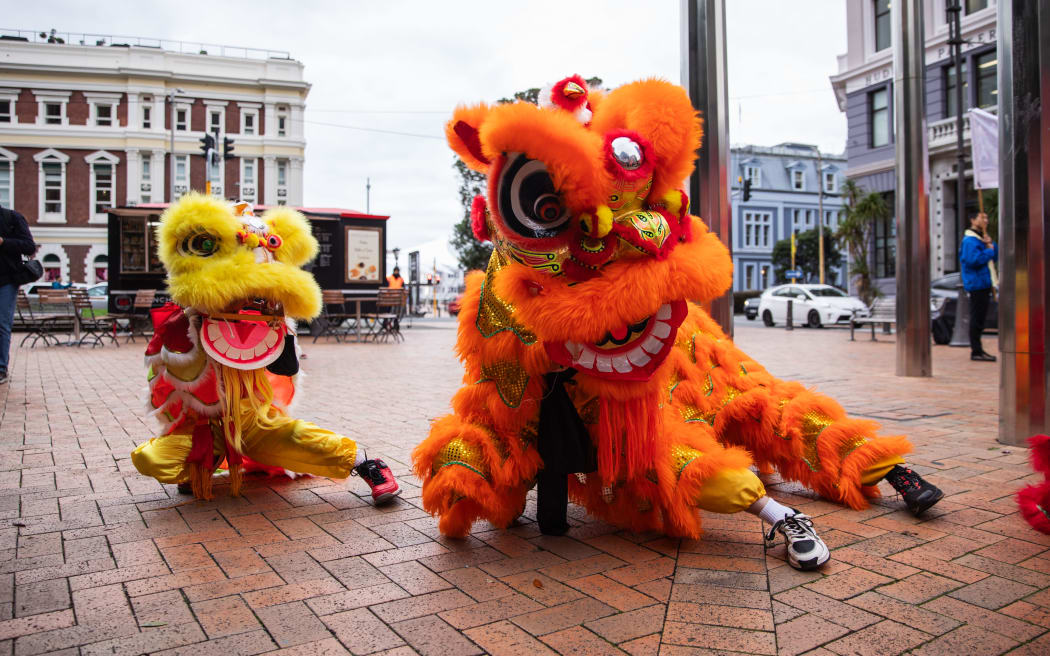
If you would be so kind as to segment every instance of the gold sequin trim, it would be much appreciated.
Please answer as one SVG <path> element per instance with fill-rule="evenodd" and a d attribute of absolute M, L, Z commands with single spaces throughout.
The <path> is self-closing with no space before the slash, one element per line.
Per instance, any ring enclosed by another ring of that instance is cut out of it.
<path fill-rule="evenodd" d="M 698 406 L 691 404 L 683 404 L 678 408 L 685 422 L 702 422 L 712 425 L 716 412 L 706 411 Z"/>
<path fill-rule="evenodd" d="M 801 433 L 803 441 L 803 459 L 812 471 L 818 471 L 822 470 L 818 450 L 818 437 L 834 421 L 829 417 L 818 411 L 809 411 L 801 417 Z"/>
<path fill-rule="evenodd" d="M 784 409 L 789 402 L 789 399 L 785 398 L 778 401 L 778 417 L 773 430 L 774 435 L 785 440 L 791 440 L 790 436 L 785 435 L 780 432 L 779 428 L 782 422 Z"/>
<path fill-rule="evenodd" d="M 671 455 L 672 467 L 677 477 L 680 477 L 686 466 L 696 459 L 702 456 L 702 452 L 680 444 L 676 444 L 671 447 Z"/>
<path fill-rule="evenodd" d="M 525 345 L 533 345 L 537 340 L 536 335 L 522 326 L 514 320 L 514 306 L 497 296 L 492 289 L 493 283 L 496 273 L 507 265 L 507 260 L 498 250 L 494 250 L 490 259 L 485 278 L 482 284 L 479 301 L 479 308 L 476 320 L 476 326 L 484 338 L 489 338 L 505 330 L 512 331 Z"/>
<path fill-rule="evenodd" d="M 514 408 L 519 407 L 529 379 L 528 375 L 522 367 L 512 360 L 481 365 L 481 379 L 477 382 L 494 382 L 501 399 L 507 406 Z"/>
<path fill-rule="evenodd" d="M 461 438 L 453 438 L 439 451 L 432 468 L 432 473 L 436 474 L 439 470 L 447 466 L 458 465 L 468 468 L 488 480 L 488 472 L 484 462 L 481 448 L 467 442 Z"/>
<path fill-rule="evenodd" d="M 865 445 L 868 441 L 866 438 L 860 437 L 855 437 L 843 443 L 840 447 L 840 458 L 844 459 L 854 451 L 859 448 Z"/>
<path fill-rule="evenodd" d="M 668 401 L 669 403 L 673 401 L 673 393 L 680 383 L 682 379 L 678 371 L 676 369 L 672 374 L 669 380 L 668 385 Z"/>

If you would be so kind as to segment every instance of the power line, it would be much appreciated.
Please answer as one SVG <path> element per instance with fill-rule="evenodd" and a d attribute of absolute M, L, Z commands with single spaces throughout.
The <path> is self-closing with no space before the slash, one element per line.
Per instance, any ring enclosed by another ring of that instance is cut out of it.
<path fill-rule="evenodd" d="M 819 93 L 827 93 L 829 89 L 823 88 L 817 89 L 798 91 L 785 92 L 762 94 L 745 95 L 739 96 L 730 96 L 730 99 L 744 99 L 768 97 L 780 96 L 803 95 Z"/>
<path fill-rule="evenodd" d="M 444 141 L 445 137 L 439 136 L 390 130 L 349 125 L 316 121 L 303 120 L 303 124 L 311 124 L 359 131 L 370 132 L 413 137 L 431 139 Z"/>

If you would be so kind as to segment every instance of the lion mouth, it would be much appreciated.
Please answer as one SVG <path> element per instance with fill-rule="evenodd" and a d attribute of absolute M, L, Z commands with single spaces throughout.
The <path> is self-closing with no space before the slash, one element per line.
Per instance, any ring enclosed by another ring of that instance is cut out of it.
<path fill-rule="evenodd" d="M 593 343 L 582 343 L 571 340 L 555 343 L 544 343 L 548 354 L 554 362 L 600 378 L 623 380 L 647 380 L 655 370 L 666 358 L 674 344 L 678 328 L 684 320 L 688 311 L 687 304 L 683 299 L 663 304 L 653 315 L 631 324 L 624 324 L 610 329 L 600 341 Z"/>
<path fill-rule="evenodd" d="M 229 304 L 223 312 L 203 317 L 201 329 L 201 341 L 206 352 L 214 359 L 225 365 L 240 369 L 254 369 L 264 367 L 278 358 L 283 350 L 287 328 L 281 303 L 262 299 L 247 299 Z"/>

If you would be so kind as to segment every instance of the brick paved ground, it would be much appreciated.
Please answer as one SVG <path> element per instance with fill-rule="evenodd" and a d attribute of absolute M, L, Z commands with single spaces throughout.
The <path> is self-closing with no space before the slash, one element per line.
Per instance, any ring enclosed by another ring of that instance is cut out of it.
<path fill-rule="evenodd" d="M 764 551 L 758 520 L 748 516 L 705 516 L 706 538 L 693 542 L 619 532 L 576 511 L 568 537 L 542 537 L 529 520 L 506 532 L 480 524 L 466 541 L 443 540 L 419 505 L 419 490 L 407 473 L 410 448 L 426 434 L 429 421 L 444 411 L 461 375 L 451 353 L 452 323 L 415 325 L 404 345 L 308 344 L 306 395 L 298 414 L 357 437 L 392 464 L 406 490 L 398 504 L 378 511 L 363 500 L 365 485 L 357 479 L 250 480 L 244 497 L 196 503 L 134 472 L 128 452 L 154 430 L 143 418 L 141 347 L 93 349 L 44 348 L 16 351 L 11 382 L 0 391 L 0 654 L 83 653 L 255 654 L 279 649 L 288 654 L 548 654 L 710 654 L 722 652 L 844 654 L 948 654 L 1050 654 L 1050 538 L 1029 530 L 1018 517 L 1010 494 L 1029 476 L 1025 450 L 996 444 L 997 368 L 968 361 L 966 349 L 934 348 L 935 379 L 896 379 L 892 338 L 851 343 L 842 330 L 784 332 L 744 322 L 737 341 L 779 376 L 798 378 L 838 397 L 852 413 L 883 420 L 887 431 L 908 433 L 919 448 L 911 462 L 946 492 L 946 498 L 921 522 L 911 518 L 891 495 L 860 513 L 817 499 L 803 489 L 768 479 L 774 495 L 814 516 L 834 555 L 821 573 L 799 573 L 785 564 L 782 544 Z"/>

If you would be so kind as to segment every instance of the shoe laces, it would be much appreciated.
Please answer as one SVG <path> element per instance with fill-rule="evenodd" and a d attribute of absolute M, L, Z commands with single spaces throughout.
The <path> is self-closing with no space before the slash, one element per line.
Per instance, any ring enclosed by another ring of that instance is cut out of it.
<path fill-rule="evenodd" d="M 371 481 L 372 485 L 379 485 L 386 482 L 386 478 L 381 470 L 387 467 L 381 460 L 367 460 L 360 465 L 356 470 L 362 478 L 366 478 Z"/>
<path fill-rule="evenodd" d="M 766 541 L 773 541 L 779 529 L 789 541 L 793 541 L 805 539 L 811 539 L 816 537 L 811 518 L 803 513 L 797 513 L 787 517 L 776 524 L 772 527 L 766 536 Z"/>
<path fill-rule="evenodd" d="M 922 487 L 919 476 L 909 468 L 903 468 L 889 472 L 886 478 L 895 489 L 911 487 L 920 488 Z"/>

